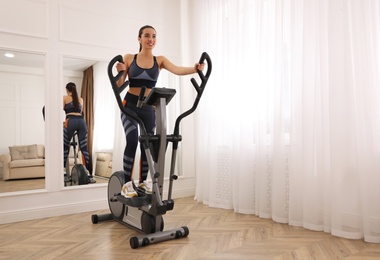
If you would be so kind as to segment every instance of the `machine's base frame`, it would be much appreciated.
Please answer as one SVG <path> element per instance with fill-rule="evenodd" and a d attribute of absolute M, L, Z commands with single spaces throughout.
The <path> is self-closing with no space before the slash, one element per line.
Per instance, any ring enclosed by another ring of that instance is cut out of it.
<path fill-rule="evenodd" d="M 146 206 L 149 199 L 144 196 L 127 199 L 120 195 L 120 192 L 124 182 L 124 175 L 122 171 L 114 173 L 110 178 L 108 185 L 108 196 L 109 206 L 111 213 L 106 214 L 92 215 L 92 223 L 96 224 L 103 221 L 115 220 L 143 234 L 142 235 L 133 237 L 130 240 L 130 244 L 133 249 L 169 240 L 187 237 L 189 234 L 189 229 L 185 226 L 175 229 L 163 231 L 164 227 L 164 221 L 162 215 L 152 215 L 142 210 L 142 207 Z M 125 205 L 130 204 L 135 206 Z"/>

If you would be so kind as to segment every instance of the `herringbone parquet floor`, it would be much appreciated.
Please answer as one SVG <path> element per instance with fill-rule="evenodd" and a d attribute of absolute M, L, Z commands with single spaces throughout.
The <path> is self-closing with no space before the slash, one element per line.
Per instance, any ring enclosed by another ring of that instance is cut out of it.
<path fill-rule="evenodd" d="M 84 213 L 17 223 L 0 225 L 0 259 L 92 259 L 155 259 L 159 260 L 184 259 L 273 259 L 277 260 L 286 259 L 380 259 L 380 244 L 374 244 L 366 243 L 362 240 L 349 240 L 335 237 L 327 233 L 310 231 L 302 228 L 276 223 L 270 220 L 258 218 L 254 216 L 235 213 L 231 210 L 215 209 L 196 202 L 191 198 L 176 199 L 174 210 L 169 212 L 164 216 L 165 222 L 165 230 L 183 226 L 187 226 L 190 230 L 189 237 L 168 241 L 136 249 L 130 249 L 129 238 L 140 234 L 119 223 L 112 221 L 92 224 L 91 215 L 95 213 L 108 213 L 103 211 Z"/>

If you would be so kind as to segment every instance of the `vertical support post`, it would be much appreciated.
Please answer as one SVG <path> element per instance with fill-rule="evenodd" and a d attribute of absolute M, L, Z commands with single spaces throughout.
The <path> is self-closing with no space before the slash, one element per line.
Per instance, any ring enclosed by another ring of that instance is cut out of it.
<path fill-rule="evenodd" d="M 156 107 L 156 134 L 160 136 L 159 155 L 157 162 L 155 164 L 155 168 L 159 173 L 158 181 L 160 194 L 162 198 L 162 196 L 165 168 L 165 156 L 167 144 L 167 139 L 166 135 L 167 133 L 166 110 L 166 99 L 164 98 L 160 98 L 157 106 Z"/>
<path fill-rule="evenodd" d="M 174 175 L 176 162 L 177 148 L 173 148 L 172 153 L 171 164 L 169 180 L 168 201 L 169 200 L 171 200 L 173 187 L 173 181 L 174 181 L 173 177 Z"/>
<path fill-rule="evenodd" d="M 159 98 L 155 113 L 156 113 L 156 134 L 160 136 L 160 141 L 158 155 L 159 156 L 157 162 L 155 162 L 155 168 L 159 175 L 157 179 L 158 188 L 160 196 L 152 196 L 152 205 L 162 204 L 162 201 L 156 202 L 157 198 L 162 198 L 164 180 L 165 168 L 165 158 L 167 143 L 167 132 L 166 109 L 166 98 Z M 157 233 L 161 228 L 161 221 L 158 221 L 161 216 L 156 216 L 156 225 L 155 229 Z"/>

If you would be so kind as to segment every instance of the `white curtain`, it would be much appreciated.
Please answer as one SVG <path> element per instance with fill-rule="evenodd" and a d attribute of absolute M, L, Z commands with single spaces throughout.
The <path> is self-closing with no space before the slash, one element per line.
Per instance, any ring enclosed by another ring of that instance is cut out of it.
<path fill-rule="evenodd" d="M 113 149 L 114 136 L 112 133 L 114 132 L 115 124 L 114 114 L 116 113 L 115 98 L 113 92 L 107 73 L 108 62 L 100 61 L 93 65 L 94 71 L 94 127 L 93 150 L 93 154 L 97 152 L 111 152 Z"/>
<path fill-rule="evenodd" d="M 123 165 L 122 163 L 125 144 L 125 139 L 120 117 L 120 110 L 117 104 L 116 100 L 107 72 L 109 62 L 97 62 L 94 66 L 94 130 L 93 151 L 93 155 L 97 152 L 113 152 L 113 172 L 123 170 Z M 113 67 L 113 76 L 117 75 L 116 69 Z M 121 98 L 123 98 L 127 90 L 124 90 L 121 95 Z"/>
<path fill-rule="evenodd" d="M 193 45 L 195 53 L 208 52 L 213 62 L 213 71 L 195 119 L 196 153 L 196 199 L 213 207 L 232 209 L 239 213 L 253 214 L 279 222 L 325 232 L 342 237 L 380 243 L 380 27 L 380 2 L 376 0 L 188 0 L 192 11 Z"/>

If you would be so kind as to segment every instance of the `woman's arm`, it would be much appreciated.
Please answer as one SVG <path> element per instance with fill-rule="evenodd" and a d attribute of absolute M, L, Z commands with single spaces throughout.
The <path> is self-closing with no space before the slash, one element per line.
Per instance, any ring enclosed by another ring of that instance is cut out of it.
<path fill-rule="evenodd" d="M 166 57 L 162 56 L 158 56 L 160 57 L 157 57 L 161 69 L 165 69 L 169 71 L 174 74 L 179 75 L 187 75 L 192 74 L 197 72 L 197 69 L 202 71 L 204 67 L 204 64 L 201 64 L 197 63 L 192 67 L 181 67 L 176 65 L 169 61 Z"/>
<path fill-rule="evenodd" d="M 79 100 L 78 100 L 82 107 L 80 114 L 81 113 L 83 112 L 84 105 L 84 101 L 83 98 L 79 97 Z"/>

